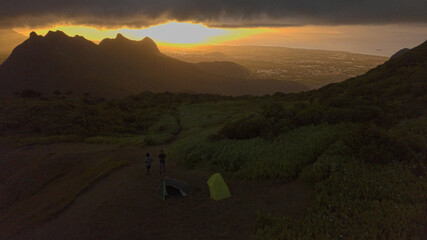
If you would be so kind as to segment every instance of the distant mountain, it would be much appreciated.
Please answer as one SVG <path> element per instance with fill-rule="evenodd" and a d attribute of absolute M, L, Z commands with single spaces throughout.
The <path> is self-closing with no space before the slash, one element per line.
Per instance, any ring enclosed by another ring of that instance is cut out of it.
<path fill-rule="evenodd" d="M 205 62 L 195 63 L 196 67 L 208 73 L 209 73 L 220 76 L 225 76 L 237 78 L 248 78 L 252 74 L 251 70 L 236 63 L 232 62 L 224 62 L 216 61 L 214 62 Z"/>
<path fill-rule="evenodd" d="M 4 97 L 28 89 L 38 90 L 46 94 L 50 94 L 57 90 L 64 92 L 71 92 L 75 95 L 89 93 L 94 96 L 107 97 L 121 97 L 146 91 L 161 92 L 167 91 L 180 92 L 214 93 L 229 95 L 239 95 L 250 94 L 257 95 L 278 92 L 296 92 L 306 90 L 306 86 L 297 82 L 273 80 L 250 80 L 243 78 L 235 78 L 243 75 L 242 67 L 236 64 L 227 63 L 195 64 L 184 62 L 167 56 L 161 53 L 154 41 L 147 37 L 140 41 L 132 41 L 119 34 L 115 39 L 104 39 L 98 45 L 80 36 L 70 37 L 61 31 L 49 32 L 43 37 L 33 32 L 27 40 L 13 50 L 12 54 L 0 67 L 0 95 Z M 225 68 L 230 76 L 215 73 L 221 73 Z"/>
<path fill-rule="evenodd" d="M 390 57 L 390 59 L 393 59 L 398 57 L 410 51 L 410 50 L 409 48 L 406 48 L 402 49 L 397 52 Z"/>

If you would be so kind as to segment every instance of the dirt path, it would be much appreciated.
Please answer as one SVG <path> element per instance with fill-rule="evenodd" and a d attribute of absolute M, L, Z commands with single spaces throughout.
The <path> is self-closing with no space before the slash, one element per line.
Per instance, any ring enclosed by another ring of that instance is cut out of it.
<path fill-rule="evenodd" d="M 252 232 L 257 210 L 279 214 L 284 214 L 297 217 L 303 215 L 309 193 L 299 182 L 294 182 L 285 184 L 248 181 L 247 182 L 226 180 L 232 194 L 231 198 L 217 202 L 210 199 L 206 181 L 212 173 L 198 170 L 192 171 L 181 169 L 172 160 L 168 158 L 166 169 L 166 176 L 186 181 L 192 186 L 195 191 L 192 195 L 186 198 L 171 198 L 163 201 L 152 195 L 162 179 L 159 173 L 159 166 L 157 158 L 152 167 L 152 175 L 145 177 L 145 167 L 142 159 L 146 151 L 157 157 L 160 149 L 168 146 L 147 147 L 143 149 L 129 147 L 121 148 L 113 146 L 103 145 L 69 144 L 54 144 L 21 149 L 0 148 L 1 159 L 22 159 L 53 152 L 57 154 L 77 154 L 78 157 L 107 155 L 115 159 L 123 159 L 130 160 L 131 164 L 114 172 L 92 186 L 75 200 L 72 204 L 56 216 L 40 225 L 16 235 L 13 239 L 172 239 L 248 239 Z M 15 171 L 20 167 L 16 166 Z"/>

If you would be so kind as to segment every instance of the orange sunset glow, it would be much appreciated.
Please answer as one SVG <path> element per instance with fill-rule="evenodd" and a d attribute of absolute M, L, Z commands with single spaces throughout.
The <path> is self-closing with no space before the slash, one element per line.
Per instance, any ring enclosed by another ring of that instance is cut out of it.
<path fill-rule="evenodd" d="M 181 47 L 187 47 L 211 44 L 220 44 L 232 41 L 244 39 L 248 37 L 274 31 L 273 29 L 267 28 L 234 28 L 230 29 L 220 28 L 211 28 L 201 24 L 196 24 L 189 22 L 178 22 L 172 21 L 167 23 L 153 26 L 147 28 L 137 29 L 124 28 L 118 29 L 98 29 L 93 27 L 83 26 L 56 26 L 52 28 L 38 29 L 16 29 L 17 32 L 27 35 L 32 31 L 34 31 L 40 35 L 45 35 L 49 30 L 56 31 L 58 30 L 63 32 L 70 36 L 79 35 L 96 42 L 100 41 L 105 38 L 113 38 L 119 33 L 133 40 L 139 40 L 147 36 L 148 36 L 161 45 Z"/>
<path fill-rule="evenodd" d="M 59 30 L 71 36 L 79 35 L 96 43 L 105 38 L 113 38 L 119 33 L 132 40 L 140 40 L 147 36 L 151 38 L 160 46 L 171 47 L 195 47 L 207 45 L 245 45 L 278 46 L 301 48 L 335 50 L 389 56 L 402 47 L 402 42 L 411 47 L 416 46 L 425 36 L 425 25 L 396 25 L 379 26 L 375 25 L 361 26 L 340 25 L 336 26 L 318 26 L 314 25 L 285 27 L 253 27 L 231 28 L 210 27 L 200 23 L 170 21 L 165 23 L 144 28 L 121 27 L 116 29 L 110 28 L 98 28 L 88 25 L 55 25 L 48 27 L 34 29 L 26 27 L 14 28 L 16 32 L 26 35 L 33 31 L 40 35 L 44 35 L 50 30 L 54 31 Z"/>

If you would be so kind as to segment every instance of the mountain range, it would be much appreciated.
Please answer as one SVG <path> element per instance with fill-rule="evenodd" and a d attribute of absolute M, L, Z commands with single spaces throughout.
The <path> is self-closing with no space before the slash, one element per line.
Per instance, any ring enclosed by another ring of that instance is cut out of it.
<path fill-rule="evenodd" d="M 265 79 L 261 80 L 249 79 L 250 70 L 240 65 L 228 62 L 188 63 L 162 54 L 154 41 L 147 37 L 140 41 L 129 40 L 120 34 L 114 39 L 105 39 L 96 44 L 80 36 L 71 37 L 60 31 L 54 32 L 50 31 L 44 37 L 32 32 L 28 39 L 14 49 L 12 53 L 0 67 L 0 96 L 7 97 L 27 89 L 39 91 L 45 94 L 51 94 L 56 91 L 72 93 L 76 96 L 80 96 L 85 93 L 100 97 L 121 97 L 135 94 L 145 91 L 160 92 L 169 91 L 173 92 L 210 93 L 228 95 L 260 95 L 278 92 L 297 92 L 307 90 L 307 86 L 296 82 Z"/>

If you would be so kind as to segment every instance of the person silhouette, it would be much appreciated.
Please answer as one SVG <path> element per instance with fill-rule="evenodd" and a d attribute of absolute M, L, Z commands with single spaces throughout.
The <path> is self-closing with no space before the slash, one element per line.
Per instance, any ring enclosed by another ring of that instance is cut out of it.
<path fill-rule="evenodd" d="M 160 153 L 158 157 L 159 157 L 160 163 L 160 174 L 165 174 L 165 160 L 166 156 L 163 150 L 160 150 Z"/>
<path fill-rule="evenodd" d="M 153 160 L 150 155 L 151 154 L 147 152 L 146 155 L 145 164 L 146 162 L 146 168 L 147 170 L 146 175 L 150 175 L 151 162 L 153 161 Z"/>

